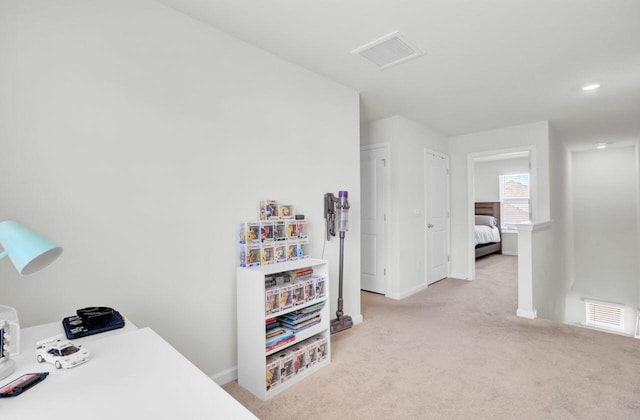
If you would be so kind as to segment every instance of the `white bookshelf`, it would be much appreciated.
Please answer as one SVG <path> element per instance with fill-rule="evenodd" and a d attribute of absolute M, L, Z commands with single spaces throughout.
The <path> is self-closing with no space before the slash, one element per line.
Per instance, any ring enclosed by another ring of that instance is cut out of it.
<path fill-rule="evenodd" d="M 262 399 L 266 400 L 281 392 L 330 363 L 330 338 L 329 271 L 327 261 L 309 258 L 284 263 L 253 267 L 238 267 L 237 272 L 238 366 L 238 384 Z M 313 268 L 315 275 L 322 275 L 325 279 L 325 294 L 322 298 L 311 300 L 301 305 L 273 314 L 265 315 L 265 276 L 308 267 Z M 285 382 L 269 390 L 266 389 L 266 360 L 267 356 L 292 347 L 308 338 L 318 335 L 327 338 L 327 358 L 297 374 Z M 320 313 L 321 319 L 320 323 L 306 329 L 295 335 L 295 341 L 268 352 L 266 351 L 265 320 L 315 304 L 325 302 Z"/>

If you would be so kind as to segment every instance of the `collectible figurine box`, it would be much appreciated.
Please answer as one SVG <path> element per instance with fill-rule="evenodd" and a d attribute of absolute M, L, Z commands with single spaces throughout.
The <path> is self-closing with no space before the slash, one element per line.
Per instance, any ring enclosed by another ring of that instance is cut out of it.
<path fill-rule="evenodd" d="M 316 298 L 315 291 L 315 287 L 316 283 L 314 277 L 311 277 L 304 280 L 305 284 L 305 297 L 307 301 L 313 300 Z"/>
<path fill-rule="evenodd" d="M 286 225 L 285 221 L 275 221 L 274 230 L 274 239 L 277 241 L 282 241 L 286 240 L 287 236 L 286 235 Z"/>
<path fill-rule="evenodd" d="M 298 241 L 292 240 L 290 240 L 286 243 L 287 251 L 286 257 L 287 261 L 293 261 L 297 260 L 297 252 Z"/>
<path fill-rule="evenodd" d="M 275 261 L 275 247 L 273 243 L 269 243 L 263 243 L 261 246 L 261 263 L 262 265 L 266 265 L 273 264 Z"/>
<path fill-rule="evenodd" d="M 280 355 L 281 377 L 281 382 L 285 382 L 290 379 L 295 375 L 294 362 L 295 353 L 291 351 L 286 351 Z"/>
<path fill-rule="evenodd" d="M 317 347 L 317 361 L 319 362 L 326 359 L 328 354 L 328 346 L 327 341 L 329 340 L 325 337 L 320 337 L 316 339 Z"/>
<path fill-rule="evenodd" d="M 264 220 L 260 222 L 261 242 L 270 242 L 274 240 L 274 221 L 273 221 Z"/>
<path fill-rule="evenodd" d="M 285 205 L 280 204 L 276 205 L 276 216 L 280 219 L 294 219 L 295 216 L 294 211 L 294 206 L 292 205 Z"/>
<path fill-rule="evenodd" d="M 297 346 L 292 349 L 294 356 L 294 363 L 293 365 L 295 374 L 299 373 L 305 370 L 307 365 L 307 352 L 304 346 Z"/>
<path fill-rule="evenodd" d="M 285 223 L 285 231 L 287 239 L 297 239 L 299 234 L 298 231 L 298 225 L 296 220 L 286 220 Z"/>
<path fill-rule="evenodd" d="M 307 221 L 303 219 L 301 220 L 296 220 L 297 224 L 298 236 L 299 239 L 308 239 L 307 226 Z"/>
<path fill-rule="evenodd" d="M 297 255 L 298 259 L 304 259 L 309 257 L 308 250 L 308 240 L 304 239 L 302 239 L 297 242 Z"/>
<path fill-rule="evenodd" d="M 319 276 L 315 278 L 315 286 L 316 294 L 315 298 L 318 299 L 325 296 L 326 292 L 325 285 L 325 278 L 321 276 Z"/>
<path fill-rule="evenodd" d="M 250 267 L 257 266 L 261 265 L 261 246 L 258 244 L 241 244 L 239 253 L 240 259 L 240 266 L 245 267 Z"/>
<path fill-rule="evenodd" d="M 307 362 L 307 368 L 308 368 L 316 364 L 318 360 L 317 357 L 317 344 L 315 340 L 306 340 L 305 350 L 307 354 L 306 360 Z"/>
<path fill-rule="evenodd" d="M 280 306 L 281 294 L 279 286 L 271 286 L 266 288 L 265 293 L 265 314 L 268 315 L 279 312 L 280 310 Z"/>
<path fill-rule="evenodd" d="M 294 306 L 298 306 L 303 304 L 306 302 L 305 297 L 305 286 L 306 282 L 304 281 L 298 281 L 294 283 L 293 284 L 293 304 Z"/>
<path fill-rule="evenodd" d="M 277 200 L 265 200 L 260 202 L 260 213 L 259 211 L 260 220 L 268 220 L 274 216 L 275 216 L 276 204 L 277 206 Z"/>
<path fill-rule="evenodd" d="M 293 288 L 291 284 L 287 284 L 280 286 L 280 311 L 285 310 L 291 308 L 293 305 Z"/>
<path fill-rule="evenodd" d="M 239 239 L 241 244 L 261 243 L 260 222 L 244 222 L 240 224 L 239 233 Z"/>
<path fill-rule="evenodd" d="M 274 245 L 274 254 L 275 262 L 279 263 L 287 261 L 286 256 L 287 248 L 285 243 L 281 242 L 279 242 Z"/>
<path fill-rule="evenodd" d="M 281 364 L 280 357 L 268 357 L 266 367 L 266 389 L 267 391 L 276 387 L 281 382 L 280 378 L 281 374 Z"/>

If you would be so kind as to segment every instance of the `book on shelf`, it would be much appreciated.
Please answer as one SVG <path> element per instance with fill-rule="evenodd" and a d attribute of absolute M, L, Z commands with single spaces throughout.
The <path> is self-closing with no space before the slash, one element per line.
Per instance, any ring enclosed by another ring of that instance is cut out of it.
<path fill-rule="evenodd" d="M 304 322 L 292 324 L 283 322 L 284 323 L 282 324 L 291 329 L 291 330 L 294 334 L 318 324 L 321 322 L 321 318 L 319 314 L 317 316 Z"/>
<path fill-rule="evenodd" d="M 285 345 L 294 341 L 295 341 L 295 336 L 291 335 L 293 336 L 291 336 L 285 340 L 280 341 L 272 345 L 267 345 L 266 347 L 266 351 L 268 352 Z"/>

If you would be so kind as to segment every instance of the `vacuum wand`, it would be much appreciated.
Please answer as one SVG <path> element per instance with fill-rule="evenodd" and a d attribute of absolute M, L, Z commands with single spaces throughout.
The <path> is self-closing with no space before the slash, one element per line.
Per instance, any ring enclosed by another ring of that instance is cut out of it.
<path fill-rule="evenodd" d="M 339 332 L 352 327 L 353 323 L 352 319 L 349 315 L 344 315 L 343 300 L 343 278 L 344 256 L 344 241 L 346 233 L 348 230 L 348 212 L 350 208 L 347 191 L 339 191 L 339 197 L 336 199 L 334 195 L 330 193 L 325 194 L 325 218 L 327 222 L 327 240 L 336 235 L 336 218 L 337 220 L 337 229 L 339 233 L 340 243 L 339 276 L 338 305 L 336 313 L 337 318 L 331 321 L 330 330 L 332 334 Z"/>

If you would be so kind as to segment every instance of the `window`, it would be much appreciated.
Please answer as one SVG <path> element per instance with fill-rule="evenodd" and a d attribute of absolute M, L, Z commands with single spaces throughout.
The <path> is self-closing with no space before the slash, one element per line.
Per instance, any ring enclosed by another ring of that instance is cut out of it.
<path fill-rule="evenodd" d="M 502 229 L 515 229 L 515 224 L 530 221 L 530 202 L 529 173 L 524 174 L 504 175 L 500 176 L 501 216 Z"/>

